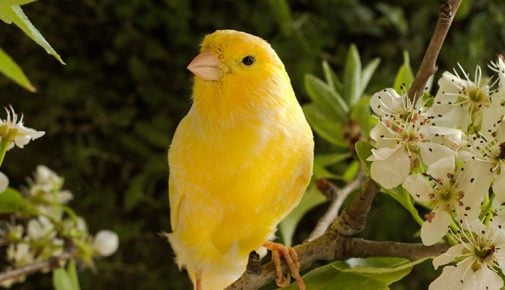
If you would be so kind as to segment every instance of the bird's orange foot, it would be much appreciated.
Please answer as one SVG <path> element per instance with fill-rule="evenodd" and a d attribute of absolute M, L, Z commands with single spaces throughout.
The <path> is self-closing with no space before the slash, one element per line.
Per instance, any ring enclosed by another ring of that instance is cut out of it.
<path fill-rule="evenodd" d="M 292 247 L 287 247 L 281 244 L 272 242 L 266 242 L 262 245 L 268 249 L 272 252 L 272 263 L 273 261 L 276 277 L 276 283 L 278 287 L 284 287 L 290 284 L 290 278 L 289 274 L 286 276 L 283 274 L 281 266 L 281 257 L 284 259 L 289 269 L 291 276 L 295 279 L 298 286 L 300 290 L 305 290 L 305 285 L 303 280 L 299 273 L 300 269 L 300 265 L 296 251 Z"/>

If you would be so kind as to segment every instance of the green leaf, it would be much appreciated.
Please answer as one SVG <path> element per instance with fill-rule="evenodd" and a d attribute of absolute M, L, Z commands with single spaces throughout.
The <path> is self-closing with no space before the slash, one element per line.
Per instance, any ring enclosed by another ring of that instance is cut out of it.
<path fill-rule="evenodd" d="M 328 142 L 337 146 L 344 148 L 347 146 L 343 138 L 342 129 L 342 125 L 339 123 L 337 123 L 321 113 L 314 103 L 303 105 L 303 110 L 306 117 L 315 132 Z"/>
<path fill-rule="evenodd" d="M 353 160 L 347 167 L 343 175 L 342 174 L 342 179 L 347 182 L 351 182 L 359 171 L 360 167 L 360 162 L 356 160 Z"/>
<path fill-rule="evenodd" d="M 408 211 L 417 223 L 421 226 L 424 222 L 424 220 L 420 217 L 418 212 L 414 204 L 414 201 L 412 197 L 409 192 L 406 191 L 403 187 L 399 186 L 395 187 L 397 188 L 389 189 L 383 189 L 384 194 L 385 193 L 394 199 Z"/>
<path fill-rule="evenodd" d="M 322 64 L 323 70 L 325 77 L 326 82 L 330 88 L 340 94 L 342 92 L 343 86 L 342 82 L 340 80 L 334 71 L 332 70 L 327 61 L 323 61 Z"/>
<path fill-rule="evenodd" d="M 404 51 L 404 61 L 402 65 L 398 71 L 396 75 L 393 88 L 394 88 L 394 90 L 400 94 L 404 91 L 408 90 L 408 89 L 413 81 L 414 77 L 410 64 L 409 56 L 408 52 Z"/>
<path fill-rule="evenodd" d="M 60 268 L 53 271 L 53 285 L 55 290 L 77 290 L 74 286 L 74 282 L 73 284 L 72 279 L 70 276 L 64 268 Z"/>
<path fill-rule="evenodd" d="M 408 28 L 407 20 L 405 18 L 404 12 L 402 8 L 400 6 L 392 5 L 384 3 L 378 3 L 376 6 L 379 11 L 383 13 L 383 14 L 390 23 L 396 28 L 398 32 L 402 35 L 406 33 Z"/>
<path fill-rule="evenodd" d="M 371 161 L 366 160 L 372 153 L 373 146 L 369 143 L 365 141 L 361 140 L 355 144 L 355 150 L 359 159 L 360 159 L 362 165 L 366 170 L 367 174 L 368 173 L 370 169 Z"/>
<path fill-rule="evenodd" d="M 466 1 L 461 1 L 461 3 L 457 12 L 455 16 L 455 20 L 460 20 L 464 19 L 469 16 L 472 9 L 473 0 L 464 0 Z"/>
<path fill-rule="evenodd" d="M 23 209 L 27 206 L 27 202 L 25 198 L 16 190 L 12 188 L 8 187 L 4 192 L 0 193 L 0 214 L 9 214 Z"/>
<path fill-rule="evenodd" d="M 353 112 L 351 113 L 351 117 L 358 125 L 363 136 L 368 137 L 372 127 L 372 121 L 370 109 L 370 97 L 362 97 L 353 109 Z"/>
<path fill-rule="evenodd" d="M 4 7 L 7 7 L 15 5 L 25 5 L 34 2 L 38 0 L 2 0 L 2 2 L 0 4 L 0 14 L 2 10 L 3 9 L 7 9 Z"/>
<path fill-rule="evenodd" d="M 36 88 L 32 85 L 22 70 L 12 59 L 4 50 L 0 48 L 0 72 L 18 84 L 26 89 L 31 92 L 35 92 Z"/>
<path fill-rule="evenodd" d="M 320 111 L 328 118 L 340 123 L 347 121 L 348 117 L 347 114 L 349 110 L 348 107 L 340 95 L 335 91 L 331 89 L 328 85 L 318 78 L 312 75 L 308 74 L 305 77 L 305 87 L 309 96 Z"/>
<path fill-rule="evenodd" d="M 414 261 L 410 261 L 402 258 L 392 258 L 372 257 L 374 258 L 360 259 L 355 258 L 344 261 L 338 261 L 315 269 L 311 271 L 303 276 L 307 289 L 332 290 L 387 290 L 391 284 L 402 279 L 411 271 L 414 266 L 426 260 L 426 258 Z M 285 288 L 281 288 L 284 290 L 293 290 L 297 289 L 297 285 L 293 284 Z"/>
<path fill-rule="evenodd" d="M 33 25 L 25 14 L 22 9 L 19 5 L 13 5 L 11 6 L 3 6 L 0 12 L 0 19 L 9 24 L 13 23 L 17 26 L 27 35 L 35 42 L 45 49 L 47 53 L 54 56 L 60 63 L 65 64 L 59 55 L 51 46 L 37 29 Z"/>
<path fill-rule="evenodd" d="M 298 223 L 308 211 L 317 206 L 325 202 L 326 198 L 318 191 L 315 185 L 312 182 L 300 202 L 279 225 L 279 230 L 283 243 L 287 246 L 292 246 L 292 238 L 298 224 Z"/>
<path fill-rule="evenodd" d="M 366 65 L 362 72 L 361 77 L 361 87 L 359 93 L 360 97 L 364 92 L 369 82 L 375 71 L 380 63 L 380 59 L 378 58 L 374 58 L 373 60 Z"/>
<path fill-rule="evenodd" d="M 319 154 L 314 157 L 314 176 L 316 179 L 325 178 L 340 178 L 340 177 L 331 172 L 324 167 L 335 164 L 345 160 L 351 157 L 350 153 L 333 153 L 331 154 Z"/>
<path fill-rule="evenodd" d="M 357 49 L 355 44 L 351 44 L 347 54 L 345 66 L 344 71 L 344 79 L 343 96 L 349 106 L 352 107 L 356 104 L 361 96 L 361 68 L 361 62 L 358 50 Z"/>
<path fill-rule="evenodd" d="M 76 264 L 74 260 L 71 260 L 69 263 L 67 272 L 71 280 L 75 290 L 80 290 L 79 280 L 76 267 Z"/>
<path fill-rule="evenodd" d="M 347 159 L 351 156 L 350 153 L 346 152 L 347 153 L 337 153 L 323 154 L 319 154 L 315 155 L 314 159 L 314 163 L 316 163 L 322 166 L 326 166 L 338 163 Z"/>

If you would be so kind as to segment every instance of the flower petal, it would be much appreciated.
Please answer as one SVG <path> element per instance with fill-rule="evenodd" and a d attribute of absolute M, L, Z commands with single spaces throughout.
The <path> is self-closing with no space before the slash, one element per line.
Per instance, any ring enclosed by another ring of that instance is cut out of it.
<path fill-rule="evenodd" d="M 496 290 L 500 290 L 503 286 L 504 284 L 502 278 L 495 272 L 490 269 L 486 266 L 483 266 L 479 271 L 475 272 L 475 278 L 479 283 L 479 287 L 474 289 Z"/>
<path fill-rule="evenodd" d="M 429 166 L 441 159 L 446 157 L 455 156 L 456 152 L 450 149 L 445 146 L 435 143 L 431 142 L 423 142 L 418 145 L 420 152 L 421 158 L 424 163 Z"/>
<path fill-rule="evenodd" d="M 435 244 L 441 240 L 445 235 L 448 231 L 451 221 L 451 217 L 446 211 L 436 208 L 430 213 L 433 215 L 431 221 L 425 221 L 421 228 L 421 237 L 423 244 L 428 246 Z"/>
<path fill-rule="evenodd" d="M 409 174 L 410 168 L 410 161 L 408 153 L 404 148 L 399 148 L 401 149 L 396 150 L 385 159 L 376 159 L 372 162 L 370 172 L 372 178 L 385 188 L 388 189 L 395 187 L 401 184 Z M 379 150 L 386 149 L 390 149 L 388 148 L 383 148 Z"/>
<path fill-rule="evenodd" d="M 456 244 L 450 248 L 444 253 L 434 258 L 432 262 L 435 269 L 438 269 L 439 266 L 447 264 L 453 261 L 453 260 L 462 256 L 462 253 L 465 248 L 466 247 L 462 244 Z"/>
<path fill-rule="evenodd" d="M 455 164 L 455 160 L 454 156 L 447 156 L 449 157 L 442 158 L 435 162 L 430 165 L 427 170 L 426 173 L 435 178 L 443 181 L 448 179 L 447 178 L 448 174 L 453 174 L 454 172 Z"/>
<path fill-rule="evenodd" d="M 402 107 L 402 99 L 400 95 L 396 91 L 391 88 L 387 88 L 374 94 L 371 98 L 370 102 L 370 106 L 374 113 L 380 116 L 384 116 L 387 114 L 393 113 Z"/>
<path fill-rule="evenodd" d="M 413 197 L 416 201 L 421 202 L 426 202 L 430 200 L 429 194 L 433 191 L 432 187 L 428 183 L 425 177 L 418 173 L 416 173 L 411 175 L 406 178 L 402 185 Z"/>
<path fill-rule="evenodd" d="M 7 188 L 8 187 L 9 181 L 7 177 L 4 173 L 0 172 L 0 193 L 4 192 Z"/>
<path fill-rule="evenodd" d="M 464 267 L 458 266 L 445 266 L 443 270 L 442 274 L 429 285 L 429 290 L 456 290 L 463 289 L 465 283 L 462 283 L 465 270 Z"/>

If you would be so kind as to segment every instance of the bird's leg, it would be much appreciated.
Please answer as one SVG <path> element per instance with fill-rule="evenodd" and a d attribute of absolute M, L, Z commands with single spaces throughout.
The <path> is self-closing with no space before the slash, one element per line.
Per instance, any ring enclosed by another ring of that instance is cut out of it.
<path fill-rule="evenodd" d="M 281 244 L 272 242 L 266 242 L 262 245 L 272 252 L 272 262 L 273 262 L 276 275 L 276 282 L 277 286 L 282 287 L 288 286 L 290 282 L 289 273 L 287 277 L 283 275 L 281 265 L 281 257 L 284 259 L 289 269 L 291 276 L 295 279 L 298 286 L 300 290 L 305 290 L 305 285 L 303 280 L 299 273 L 300 269 L 300 265 L 296 251 L 292 247 L 287 247 Z"/>
<path fill-rule="evenodd" d="M 195 273 L 195 290 L 202 290 L 202 276 L 200 271 L 196 272 Z"/>

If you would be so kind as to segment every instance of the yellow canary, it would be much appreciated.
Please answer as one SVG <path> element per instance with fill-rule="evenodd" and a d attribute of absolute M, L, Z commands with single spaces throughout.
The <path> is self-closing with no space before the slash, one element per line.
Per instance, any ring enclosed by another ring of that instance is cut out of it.
<path fill-rule="evenodd" d="M 169 193 L 172 233 L 168 234 L 168 238 L 177 256 L 178 266 L 186 268 L 196 289 L 221 290 L 237 279 L 245 270 L 249 253 L 262 247 L 273 235 L 279 222 L 298 204 L 311 178 L 313 159 L 313 135 L 295 96 L 283 64 L 271 46 L 261 38 L 242 32 L 231 30 L 219 30 L 204 37 L 199 55 L 189 64 L 188 69 L 195 75 L 191 109 L 178 125 L 169 149 Z"/>

